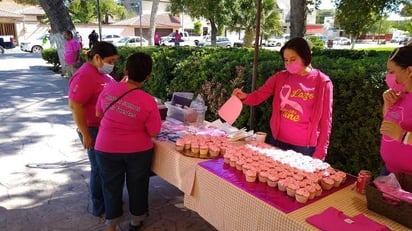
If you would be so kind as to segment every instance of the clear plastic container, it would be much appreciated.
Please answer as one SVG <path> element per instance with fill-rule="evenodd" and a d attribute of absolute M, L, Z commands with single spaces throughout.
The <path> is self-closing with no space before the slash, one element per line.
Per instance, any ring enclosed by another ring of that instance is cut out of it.
<path fill-rule="evenodd" d="M 190 106 L 197 114 L 197 116 L 195 124 L 197 126 L 202 126 L 204 122 L 205 118 L 205 114 L 207 110 L 207 106 L 205 106 L 205 103 L 201 95 L 199 94 L 198 94 L 195 100 L 194 99 L 190 105 Z"/>

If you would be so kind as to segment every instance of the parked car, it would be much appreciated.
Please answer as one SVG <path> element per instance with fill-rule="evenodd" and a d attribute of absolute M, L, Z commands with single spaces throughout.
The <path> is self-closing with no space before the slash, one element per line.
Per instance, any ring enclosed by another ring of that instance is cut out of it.
<path fill-rule="evenodd" d="M 121 38 L 122 40 L 122 36 L 115 34 L 109 34 L 107 35 L 103 35 L 102 37 L 102 41 L 104 41 L 112 43 L 119 41 Z"/>
<path fill-rule="evenodd" d="M 23 52 L 24 51 L 35 53 L 40 53 L 44 50 L 43 49 L 51 48 L 50 38 L 49 34 L 45 34 L 41 36 L 31 40 L 25 41 L 20 42 L 20 48 Z"/>
<path fill-rule="evenodd" d="M 0 53 L 4 53 L 5 48 L 6 49 L 10 49 L 16 47 L 14 37 L 13 35 L 1 35 L 0 38 Z"/>
<path fill-rule="evenodd" d="M 116 46 L 140 46 L 140 45 L 144 46 L 148 46 L 149 45 L 147 40 L 142 37 L 138 36 L 126 36 L 128 37 L 124 37 L 117 41 L 116 41 L 112 43 Z"/>
<path fill-rule="evenodd" d="M 265 46 L 270 47 L 276 47 L 280 46 L 279 47 L 283 46 L 284 42 L 285 44 L 285 39 L 282 37 L 278 37 L 269 39 L 265 42 Z"/>
<path fill-rule="evenodd" d="M 195 42 L 191 40 L 185 39 L 187 38 L 182 38 L 179 43 L 180 46 L 196 46 Z M 165 40 L 163 40 L 161 41 L 161 45 L 164 46 L 175 46 L 175 39 L 173 38 Z"/>
<path fill-rule="evenodd" d="M 351 40 L 349 38 L 345 37 L 337 37 L 333 39 L 333 44 L 336 45 L 351 45 Z"/>
<path fill-rule="evenodd" d="M 223 47 L 232 47 L 233 45 L 233 43 L 228 39 L 230 38 L 218 36 L 216 38 L 216 46 Z M 207 37 L 204 41 L 199 43 L 199 46 L 212 46 L 212 41 L 210 37 Z"/>
<path fill-rule="evenodd" d="M 200 43 L 199 42 L 203 40 L 202 36 L 195 36 L 191 35 L 187 32 L 179 32 L 181 36 L 181 39 L 185 41 L 188 46 L 196 46 Z M 175 32 L 171 32 L 169 35 L 161 37 L 160 45 L 167 46 L 169 46 L 171 40 L 175 41 L 174 40 L 175 34 Z M 174 42 L 173 41 L 173 45 L 170 46 L 173 46 L 174 46 Z"/>

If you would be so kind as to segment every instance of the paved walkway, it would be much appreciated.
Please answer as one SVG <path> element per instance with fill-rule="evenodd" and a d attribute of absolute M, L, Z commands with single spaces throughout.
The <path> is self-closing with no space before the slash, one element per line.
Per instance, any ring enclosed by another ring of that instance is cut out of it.
<path fill-rule="evenodd" d="M 39 54 L 22 53 L 15 49 L 0 55 L 0 230 L 16 231 L 31 230 L 41 231 L 90 230 L 104 230 L 103 220 L 90 215 L 89 184 L 88 186 L 89 168 L 87 156 L 81 148 L 70 112 L 67 105 L 67 80 L 49 70 L 50 64 L 46 64 Z M 155 230 L 159 231 L 216 230 L 212 226 L 195 213 L 183 207 L 183 194 L 176 188 L 155 175 L 150 181 L 150 215 L 142 229 L 144 231 Z M 127 230 L 128 221 L 126 202 L 124 221 L 118 230 Z M 125 199 L 127 203 L 127 194 L 125 193 Z"/>

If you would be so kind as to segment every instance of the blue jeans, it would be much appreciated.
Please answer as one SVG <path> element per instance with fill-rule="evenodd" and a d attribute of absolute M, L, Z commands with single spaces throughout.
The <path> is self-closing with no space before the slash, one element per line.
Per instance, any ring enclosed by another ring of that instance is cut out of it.
<path fill-rule="evenodd" d="M 149 182 L 154 149 L 149 149 L 151 150 L 133 153 L 108 153 L 97 151 L 97 160 L 100 170 L 103 186 L 103 190 L 106 212 L 106 224 L 111 225 L 116 225 L 120 223 L 123 212 L 122 199 L 123 190 L 125 179 L 129 198 L 129 207 L 132 221 L 136 224 L 142 222 L 148 213 L 148 204 Z"/>
<path fill-rule="evenodd" d="M 90 178 L 90 186 L 92 205 L 92 214 L 95 216 L 102 216 L 105 212 L 104 200 L 100 175 L 98 165 L 96 159 L 96 151 L 93 149 L 89 150 L 87 150 L 87 152 L 90 164 L 91 169 Z M 92 137 L 94 144 L 96 139 L 98 131 L 98 128 L 94 127 L 88 127 L 88 129 Z M 83 142 L 83 138 L 81 133 L 78 130 L 79 139 L 80 137 L 81 142 Z"/>
<path fill-rule="evenodd" d="M 304 155 L 312 156 L 316 149 L 316 147 L 306 146 L 298 146 L 290 144 L 277 140 L 273 139 L 273 137 L 272 136 L 269 140 L 269 143 L 283 150 L 293 150 L 297 152 L 301 153 Z"/>

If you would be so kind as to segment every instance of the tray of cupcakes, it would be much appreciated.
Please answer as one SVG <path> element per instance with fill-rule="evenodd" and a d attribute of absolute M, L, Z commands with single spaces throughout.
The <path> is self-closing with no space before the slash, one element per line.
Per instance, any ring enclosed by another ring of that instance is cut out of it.
<path fill-rule="evenodd" d="M 175 141 L 175 149 L 182 154 L 186 156 L 197 158 L 208 159 L 212 159 L 220 157 L 225 154 L 226 149 L 230 145 L 227 137 L 223 136 L 199 135 L 187 135 Z"/>
<path fill-rule="evenodd" d="M 225 164 L 229 165 L 237 170 L 242 171 L 247 182 L 259 182 L 266 183 L 268 186 L 285 193 L 289 196 L 295 198 L 297 202 L 304 203 L 314 198 L 322 195 L 322 191 L 338 187 L 345 183 L 346 177 L 346 173 L 332 168 L 329 164 L 318 159 L 315 159 L 290 150 L 285 151 L 272 147 L 246 144 L 247 145 L 228 148 L 223 156 Z"/>

